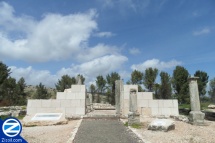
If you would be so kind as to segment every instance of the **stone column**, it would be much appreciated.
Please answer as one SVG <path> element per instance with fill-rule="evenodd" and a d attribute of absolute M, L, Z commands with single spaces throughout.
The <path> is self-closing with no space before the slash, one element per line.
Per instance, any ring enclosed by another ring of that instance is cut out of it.
<path fill-rule="evenodd" d="M 121 86 L 122 82 L 122 80 L 116 80 L 115 83 L 115 100 L 116 114 L 120 116 L 121 112 L 120 114 L 120 100 L 121 88 L 122 84 Z"/>
<path fill-rule="evenodd" d="M 189 88 L 190 96 L 191 112 L 189 114 L 189 119 L 190 123 L 196 125 L 200 125 L 204 124 L 204 120 L 205 114 L 200 111 L 200 102 L 199 97 L 198 86 L 197 81 L 198 77 L 190 77 L 189 80 Z"/>
<path fill-rule="evenodd" d="M 129 108 L 128 121 L 128 125 L 137 124 L 141 123 L 140 122 L 140 114 L 138 113 L 137 106 L 137 93 L 136 89 L 130 89 L 129 102 Z"/>

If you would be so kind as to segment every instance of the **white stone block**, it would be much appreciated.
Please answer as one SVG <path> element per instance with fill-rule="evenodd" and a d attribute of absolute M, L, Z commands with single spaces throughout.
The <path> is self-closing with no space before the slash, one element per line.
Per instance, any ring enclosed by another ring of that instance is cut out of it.
<path fill-rule="evenodd" d="M 174 108 L 178 108 L 178 100 L 172 100 L 173 102 L 173 106 Z"/>
<path fill-rule="evenodd" d="M 159 108 L 151 108 L 151 114 L 154 116 L 160 115 L 158 109 Z"/>
<path fill-rule="evenodd" d="M 169 107 L 169 108 L 173 107 L 173 101 L 171 100 L 163 100 L 164 107 Z"/>
<path fill-rule="evenodd" d="M 65 107 L 62 108 L 61 106 L 60 108 L 56 108 L 56 113 L 65 113 Z"/>
<path fill-rule="evenodd" d="M 60 106 L 63 107 L 71 107 L 71 100 L 65 99 L 67 100 L 59 100 L 61 101 Z"/>
<path fill-rule="evenodd" d="M 80 107 L 85 107 L 85 104 L 87 104 L 85 100 L 83 99 L 81 99 L 80 102 Z M 89 101 L 90 103 L 90 100 Z"/>
<path fill-rule="evenodd" d="M 140 98 L 137 102 L 137 106 L 140 107 L 148 107 L 148 103 L 149 105 L 148 100 L 140 100 Z"/>
<path fill-rule="evenodd" d="M 71 91 L 74 92 L 80 92 L 81 90 L 81 86 L 83 85 L 72 85 Z"/>
<path fill-rule="evenodd" d="M 129 99 L 124 99 L 124 107 L 127 108 L 125 107 L 129 108 Z"/>
<path fill-rule="evenodd" d="M 85 108 L 79 107 L 80 108 L 76 108 L 76 115 L 85 115 Z"/>
<path fill-rule="evenodd" d="M 124 99 L 129 99 L 129 96 L 130 92 L 124 92 L 123 95 L 124 95 Z"/>
<path fill-rule="evenodd" d="M 37 113 L 37 108 L 28 108 L 27 106 L 27 115 L 33 115 Z"/>
<path fill-rule="evenodd" d="M 171 115 L 179 116 L 177 115 L 179 115 L 179 111 L 178 108 L 171 108 Z"/>
<path fill-rule="evenodd" d="M 162 112 L 161 115 L 163 115 L 167 116 L 171 115 L 171 111 L 172 113 L 171 108 L 161 108 Z"/>
<path fill-rule="evenodd" d="M 50 108 L 51 106 L 51 100 L 41 100 L 42 104 L 42 106 L 40 107 L 45 108 Z"/>
<path fill-rule="evenodd" d="M 83 85 L 81 87 L 81 92 L 86 92 L 86 87 L 87 86 Z"/>
<path fill-rule="evenodd" d="M 77 94 L 75 93 L 67 93 L 66 98 L 67 99 L 77 99 L 75 98 L 76 96 L 75 95 Z"/>
<path fill-rule="evenodd" d="M 65 108 L 65 114 L 76 114 L 76 108 L 74 107 L 70 108 Z"/>
<path fill-rule="evenodd" d="M 49 108 L 45 107 L 47 108 L 37 108 L 37 113 L 42 113 L 55 112 L 56 108 Z"/>
<path fill-rule="evenodd" d="M 151 107 L 156 108 L 154 107 L 158 108 L 158 100 L 148 100 L 149 107 Z"/>
<path fill-rule="evenodd" d="M 81 103 L 80 104 L 80 99 L 73 99 L 75 100 L 71 100 L 71 107 L 80 107 Z"/>
<path fill-rule="evenodd" d="M 64 92 L 57 92 L 57 96 L 56 99 L 66 99 L 66 93 Z"/>
<path fill-rule="evenodd" d="M 43 106 L 42 105 L 42 104 L 41 100 L 32 100 L 31 103 L 32 104 L 31 107 L 35 108 Z"/>
<path fill-rule="evenodd" d="M 164 103 L 163 100 L 158 100 L 158 106 L 159 108 L 163 108 L 164 107 Z"/>
<path fill-rule="evenodd" d="M 144 99 L 149 99 L 150 100 L 151 99 L 152 101 L 153 97 L 153 93 L 151 92 L 143 92 L 144 96 L 143 95 Z"/>
<path fill-rule="evenodd" d="M 86 99 L 86 93 L 77 93 L 75 97 L 75 99 Z"/>
<path fill-rule="evenodd" d="M 53 108 L 57 108 L 61 107 L 61 100 L 51 100 L 51 107 Z"/>

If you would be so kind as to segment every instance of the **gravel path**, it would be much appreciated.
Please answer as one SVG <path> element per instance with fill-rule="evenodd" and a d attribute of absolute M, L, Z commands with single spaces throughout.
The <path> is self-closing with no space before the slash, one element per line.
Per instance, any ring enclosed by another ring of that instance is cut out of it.
<path fill-rule="evenodd" d="M 109 120 L 101 119 L 103 120 L 84 119 L 81 124 L 75 137 L 74 142 L 75 143 L 141 143 L 142 141 L 129 129 L 123 125 L 120 121 L 116 120 Z"/>
<path fill-rule="evenodd" d="M 71 120 L 73 121 L 69 121 L 69 123 L 64 125 L 48 126 L 43 126 L 27 127 L 23 127 L 21 135 L 27 142 L 32 143 L 66 143 L 72 135 L 73 134 L 71 134 L 77 124 L 79 120 Z"/>

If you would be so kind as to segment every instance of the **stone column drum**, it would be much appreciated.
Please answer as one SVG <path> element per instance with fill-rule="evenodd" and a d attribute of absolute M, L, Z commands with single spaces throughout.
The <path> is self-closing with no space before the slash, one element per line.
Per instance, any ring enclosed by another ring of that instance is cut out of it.
<path fill-rule="evenodd" d="M 137 110 L 137 95 L 136 91 L 137 93 L 136 89 L 130 89 L 129 102 L 129 108 L 128 121 L 128 125 L 137 124 L 141 123 L 140 122 L 140 115 Z"/>
<path fill-rule="evenodd" d="M 190 96 L 191 112 L 189 114 L 189 119 L 190 123 L 196 125 L 200 125 L 204 124 L 204 120 L 205 114 L 200 111 L 200 104 L 199 95 L 197 81 L 198 77 L 190 77 L 189 80 L 189 88 Z"/>

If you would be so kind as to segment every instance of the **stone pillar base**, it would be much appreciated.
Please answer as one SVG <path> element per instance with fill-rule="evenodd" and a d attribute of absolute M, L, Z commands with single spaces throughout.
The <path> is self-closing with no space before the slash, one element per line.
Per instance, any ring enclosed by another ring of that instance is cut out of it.
<path fill-rule="evenodd" d="M 130 112 L 128 115 L 128 125 L 131 126 L 133 124 L 140 124 L 140 115 L 141 114 L 137 113 Z"/>
<path fill-rule="evenodd" d="M 205 114 L 200 111 L 191 111 L 189 114 L 189 122 L 194 125 L 204 125 L 204 122 Z"/>

